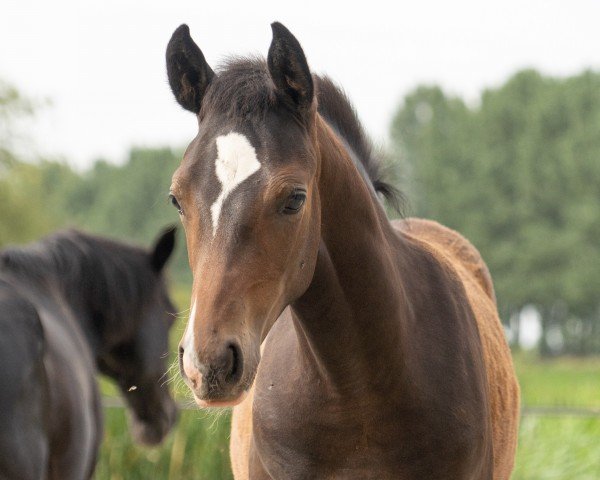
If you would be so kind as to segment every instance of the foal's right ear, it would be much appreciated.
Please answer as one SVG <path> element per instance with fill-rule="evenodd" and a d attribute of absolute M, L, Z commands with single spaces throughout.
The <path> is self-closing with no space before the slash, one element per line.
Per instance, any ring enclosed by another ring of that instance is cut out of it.
<path fill-rule="evenodd" d="M 197 114 L 199 113 L 203 96 L 214 75 L 213 71 L 207 63 L 202 52 L 192 39 L 187 25 L 183 24 L 174 31 L 167 47 L 166 60 L 169 84 L 179 104 L 184 108 Z"/>

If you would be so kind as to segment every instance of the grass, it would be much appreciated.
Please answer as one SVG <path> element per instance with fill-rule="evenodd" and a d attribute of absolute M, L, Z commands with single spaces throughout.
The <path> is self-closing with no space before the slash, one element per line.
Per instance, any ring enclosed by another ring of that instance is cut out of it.
<path fill-rule="evenodd" d="M 162 446 L 153 448 L 141 447 L 133 443 L 127 431 L 125 410 L 118 408 L 110 408 L 105 410 L 105 435 L 95 476 L 95 480 L 134 480 L 161 479 L 178 480 L 185 479 L 210 480 L 231 479 L 228 448 L 230 421 L 230 414 L 209 414 L 198 411 L 182 411 L 176 429 L 169 436 Z"/>
<path fill-rule="evenodd" d="M 541 360 L 530 354 L 514 355 L 515 365 L 521 388 L 522 402 L 523 406 L 558 406 L 581 407 L 600 407 L 600 357 L 580 359 L 576 358 L 560 358 L 545 360 Z"/>
<path fill-rule="evenodd" d="M 596 417 L 527 416 L 522 418 L 517 452 L 516 467 L 511 480 L 598 480 L 600 476 L 600 418 Z"/>
<path fill-rule="evenodd" d="M 516 464 L 512 480 L 596 480 L 600 478 L 600 417 L 568 417 L 548 415 L 540 416 L 532 415 L 521 418 Z M 600 408 L 600 358 L 561 358 L 542 360 L 527 354 L 514 355 L 515 365 L 521 388 L 522 404 L 529 407 L 542 406 Z"/>

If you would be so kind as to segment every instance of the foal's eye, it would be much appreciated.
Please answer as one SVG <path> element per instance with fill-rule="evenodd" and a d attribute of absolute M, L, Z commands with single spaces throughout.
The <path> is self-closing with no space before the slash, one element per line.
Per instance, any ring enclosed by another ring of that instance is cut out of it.
<path fill-rule="evenodd" d="M 302 190 L 295 190 L 287 199 L 285 204 L 282 210 L 282 213 L 287 214 L 293 214 L 298 213 L 305 202 L 306 198 L 306 192 Z"/>
<path fill-rule="evenodd" d="M 177 210 L 180 215 L 184 214 L 183 213 L 182 209 L 178 201 L 174 195 L 173 194 L 169 194 L 169 199 L 172 204 Z"/>

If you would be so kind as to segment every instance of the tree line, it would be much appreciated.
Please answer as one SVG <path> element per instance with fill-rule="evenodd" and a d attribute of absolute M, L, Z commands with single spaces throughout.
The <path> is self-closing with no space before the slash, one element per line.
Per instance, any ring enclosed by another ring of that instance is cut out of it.
<path fill-rule="evenodd" d="M 518 333 L 519 312 L 531 304 L 541 313 L 543 332 L 540 351 L 545 355 L 561 352 L 579 354 L 600 353 L 600 128 L 600 74 L 590 71 L 568 78 L 548 78 L 531 69 L 517 73 L 500 87 L 484 91 L 476 104 L 469 104 L 435 86 L 420 86 L 408 94 L 399 106 L 391 126 L 391 142 L 387 154 L 392 175 L 409 200 L 409 213 L 434 219 L 463 233 L 481 252 L 492 271 L 502 319 Z M 169 182 L 183 151 L 167 148 L 132 148 L 124 164 L 116 165 L 100 159 L 84 172 L 78 172 L 64 162 L 44 159 L 24 162 L 13 145 L 16 124 L 34 114 L 34 107 L 11 86 L 0 83 L 0 245 L 32 240 L 57 228 L 70 225 L 147 244 L 164 225 L 179 221 L 167 198 Z M 191 281 L 185 248 L 180 248 L 171 269 L 177 282 Z"/>
<path fill-rule="evenodd" d="M 395 115 L 391 129 L 395 171 L 412 201 L 414 213 L 435 219 L 465 234 L 480 250 L 492 273 L 503 320 L 518 323 L 518 313 L 528 304 L 540 311 L 542 327 L 541 353 L 547 355 L 557 352 L 584 354 L 600 351 L 600 74 L 589 71 L 569 78 L 545 77 L 532 69 L 516 73 L 501 87 L 484 91 L 477 105 L 470 105 L 434 86 L 417 88 L 407 96 Z"/>

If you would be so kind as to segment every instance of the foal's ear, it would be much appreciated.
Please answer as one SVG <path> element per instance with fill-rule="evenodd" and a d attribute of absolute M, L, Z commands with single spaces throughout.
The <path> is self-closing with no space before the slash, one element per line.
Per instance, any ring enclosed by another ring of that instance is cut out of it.
<path fill-rule="evenodd" d="M 307 111 L 312 104 L 314 88 L 312 78 L 303 49 L 298 41 L 286 27 L 277 21 L 271 24 L 273 35 L 272 43 L 269 49 L 267 62 L 271 77 L 278 90 L 300 111 Z"/>
<path fill-rule="evenodd" d="M 158 273 L 162 270 L 170 257 L 174 249 L 177 228 L 174 226 L 169 226 L 159 236 L 155 243 L 155 244 L 150 253 L 150 260 L 153 270 Z"/>
<path fill-rule="evenodd" d="M 197 114 L 199 113 L 203 96 L 214 75 L 213 71 L 207 63 L 202 52 L 192 39 L 187 25 L 183 24 L 174 31 L 167 47 L 166 60 L 169 84 L 179 104 L 184 108 Z"/>

